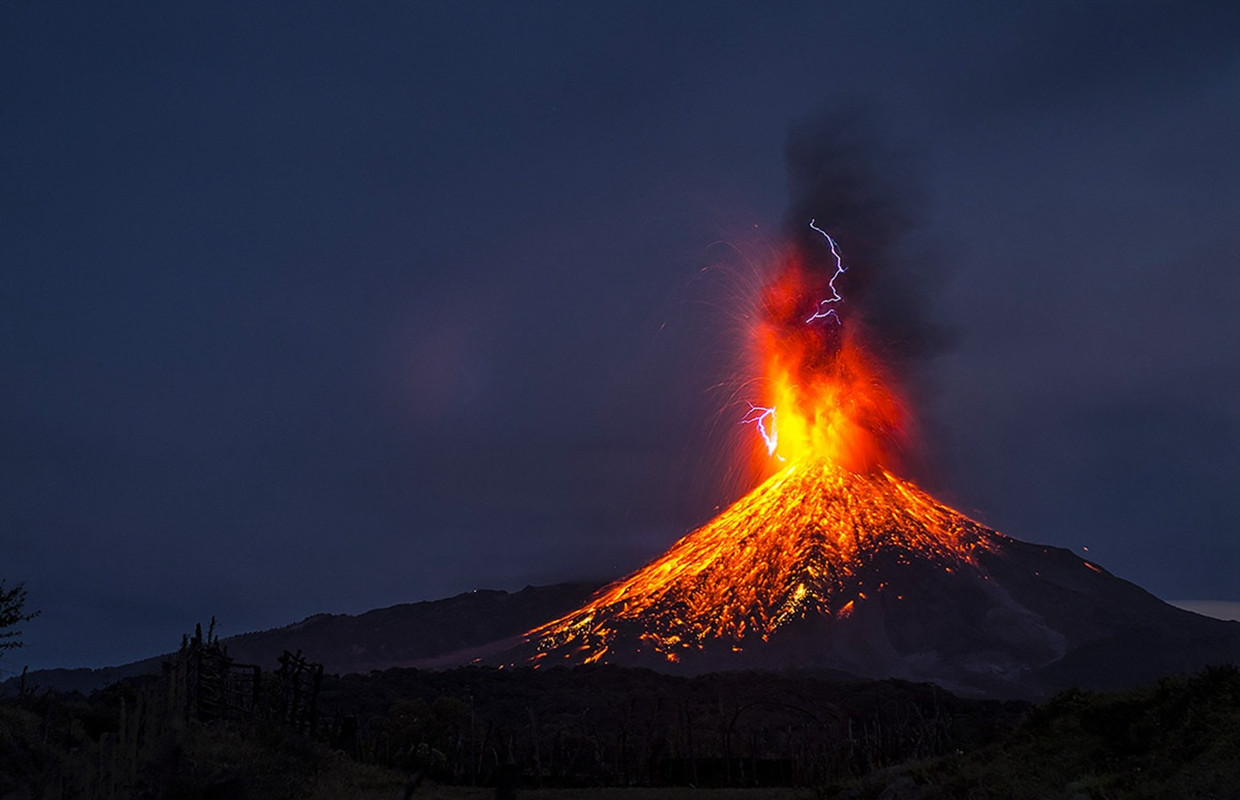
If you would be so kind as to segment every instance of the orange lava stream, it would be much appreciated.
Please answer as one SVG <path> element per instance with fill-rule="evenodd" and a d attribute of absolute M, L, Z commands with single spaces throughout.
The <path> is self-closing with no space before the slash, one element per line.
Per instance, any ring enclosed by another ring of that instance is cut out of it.
<path fill-rule="evenodd" d="M 685 648 L 701 648 L 711 640 L 729 640 L 739 648 L 752 636 L 765 640 L 782 625 L 812 613 L 846 616 L 866 591 L 881 591 L 884 586 L 858 586 L 855 574 L 880 550 L 894 549 L 900 559 L 929 559 L 948 569 L 971 561 L 975 549 L 987 545 L 993 532 L 938 502 L 909 482 L 881 470 L 861 475 L 824 460 L 786 467 L 701 528 L 685 536 L 656 561 L 601 591 L 585 607 L 529 633 L 526 639 L 538 642 L 539 659 L 551 655 L 576 658 L 588 664 L 605 658 L 620 628 L 640 627 L 642 646 L 676 662 Z"/>

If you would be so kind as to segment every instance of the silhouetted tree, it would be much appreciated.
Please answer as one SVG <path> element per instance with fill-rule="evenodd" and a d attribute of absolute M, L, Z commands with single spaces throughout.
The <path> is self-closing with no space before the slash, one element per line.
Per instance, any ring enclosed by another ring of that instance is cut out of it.
<path fill-rule="evenodd" d="M 21 582 L 10 589 L 6 589 L 3 581 L 0 581 L 0 655 L 9 650 L 22 647 L 21 631 L 13 628 L 23 622 L 31 620 L 38 615 L 38 611 L 26 612 L 27 591 Z"/>

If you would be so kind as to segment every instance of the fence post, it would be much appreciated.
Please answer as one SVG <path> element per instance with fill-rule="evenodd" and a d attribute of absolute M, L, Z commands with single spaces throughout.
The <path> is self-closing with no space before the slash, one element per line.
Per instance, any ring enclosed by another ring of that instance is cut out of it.
<path fill-rule="evenodd" d="M 261 718 L 263 713 L 262 704 L 262 670 L 260 666 L 254 664 L 253 669 L 252 708 L 252 716 L 256 719 Z"/>

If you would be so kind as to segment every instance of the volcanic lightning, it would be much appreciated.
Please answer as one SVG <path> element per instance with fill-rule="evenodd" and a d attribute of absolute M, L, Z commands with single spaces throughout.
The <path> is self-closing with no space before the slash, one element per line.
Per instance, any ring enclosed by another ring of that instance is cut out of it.
<path fill-rule="evenodd" d="M 841 302 L 843 298 L 839 293 L 835 285 L 835 280 L 846 271 L 847 267 L 843 265 L 836 241 L 827 232 L 816 225 L 816 220 L 811 219 L 808 226 L 819 233 L 827 240 L 832 254 L 836 261 L 836 270 L 828 284 L 832 293 L 832 297 L 819 301 L 818 306 L 812 315 L 807 319 L 806 323 L 829 317 L 834 318 L 836 324 L 843 324 L 835 308 L 824 308 L 828 305 Z"/>
<path fill-rule="evenodd" d="M 769 454 L 774 455 L 778 441 L 775 425 L 775 409 L 751 405 L 749 412 L 738 424 L 754 424 L 767 447 Z"/>

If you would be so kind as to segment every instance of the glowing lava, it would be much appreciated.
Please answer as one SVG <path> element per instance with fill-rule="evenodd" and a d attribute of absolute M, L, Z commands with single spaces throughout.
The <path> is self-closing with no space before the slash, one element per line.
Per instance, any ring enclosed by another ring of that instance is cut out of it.
<path fill-rule="evenodd" d="M 811 266 L 811 256 L 793 247 L 784 255 L 762 293 L 753 338 L 761 396 L 740 422 L 753 424 L 762 439 L 755 463 L 767 478 L 758 487 L 642 569 L 600 591 L 586 606 L 526 634 L 536 649 L 535 661 L 582 663 L 619 659 L 622 663 L 677 662 L 703 650 L 730 655 L 766 641 L 797 620 L 814 619 L 830 624 L 846 619 L 888 589 L 883 573 L 917 561 L 941 570 L 976 569 L 975 554 L 1003 537 L 945 506 L 889 470 L 909 427 L 904 407 L 885 371 L 865 346 L 865 319 L 835 283 L 848 273 L 835 240 L 814 223 L 834 258 L 834 272 Z M 822 324 L 829 315 L 838 325 Z"/>
<path fill-rule="evenodd" d="M 924 559 L 946 570 L 972 567 L 974 550 L 999 539 L 998 535 L 941 504 L 909 482 L 882 471 L 858 474 L 826 461 L 789 465 L 641 570 L 604 589 L 584 607 L 527 635 L 540 650 L 535 660 L 573 658 L 587 664 L 621 654 L 627 662 L 640 651 L 674 662 L 693 652 L 722 643 L 735 650 L 768 640 L 779 628 L 809 615 L 846 618 L 858 604 L 887 590 L 885 583 L 866 584 L 867 567 L 882 553 L 895 564 Z"/>

